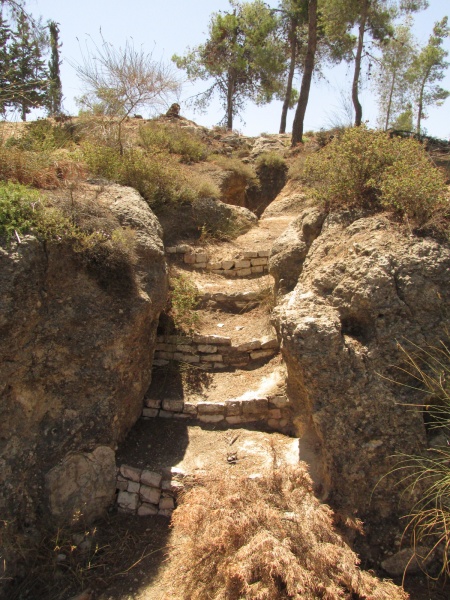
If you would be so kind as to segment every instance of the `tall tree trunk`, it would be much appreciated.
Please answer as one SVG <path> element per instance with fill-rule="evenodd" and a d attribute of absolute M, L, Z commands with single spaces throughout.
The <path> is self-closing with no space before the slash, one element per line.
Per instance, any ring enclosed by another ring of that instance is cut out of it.
<path fill-rule="evenodd" d="M 396 77 L 396 73 L 394 70 L 393 74 L 390 89 L 388 103 L 386 114 L 386 117 L 384 130 L 387 131 L 389 124 L 390 116 L 392 105 L 392 100 Z"/>
<path fill-rule="evenodd" d="M 423 98 L 425 85 L 429 75 L 430 71 L 430 69 L 428 69 L 423 79 L 421 84 L 418 104 L 418 108 L 417 123 L 416 132 L 419 137 L 421 134 L 421 122 L 423 110 Z"/>
<path fill-rule="evenodd" d="M 235 89 L 235 79 L 233 74 L 228 74 L 227 91 L 227 105 L 226 109 L 227 123 L 227 130 L 232 130 L 233 124 L 233 100 Z"/>
<path fill-rule="evenodd" d="M 312 77 L 314 69 L 316 48 L 317 44 L 317 0 L 309 0 L 309 6 L 308 45 L 306 54 L 300 94 L 296 110 L 293 126 L 291 145 L 294 146 L 302 141 L 304 120 L 309 97 Z"/>
<path fill-rule="evenodd" d="M 359 29 L 357 51 L 355 59 L 355 67 L 352 88 L 352 100 L 355 112 L 355 126 L 360 126 L 362 121 L 362 107 L 359 101 L 359 81 L 361 68 L 361 64 L 365 30 L 368 13 L 368 0 L 364 0 L 364 2 L 361 11 Z"/>
<path fill-rule="evenodd" d="M 279 133 L 284 134 L 286 130 L 287 113 L 289 108 L 292 90 L 292 85 L 294 76 L 297 53 L 297 48 L 296 29 L 297 23 L 293 21 L 291 24 L 290 39 L 291 44 L 290 63 L 286 89 L 286 94 L 282 109 L 281 119 Z"/>

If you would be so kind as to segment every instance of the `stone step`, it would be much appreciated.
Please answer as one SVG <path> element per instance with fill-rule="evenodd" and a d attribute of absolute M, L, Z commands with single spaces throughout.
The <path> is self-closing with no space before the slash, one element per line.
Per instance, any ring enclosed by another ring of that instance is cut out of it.
<path fill-rule="evenodd" d="M 266 336 L 239 344 L 233 345 L 230 337 L 215 335 L 204 335 L 197 333 L 190 336 L 171 335 L 165 336 L 158 336 L 154 358 L 153 365 L 159 367 L 168 365 L 171 360 L 191 364 L 202 370 L 218 370 L 230 368 L 243 368 L 258 360 L 272 358 L 279 350 L 279 344 L 276 336 Z"/>
<path fill-rule="evenodd" d="M 237 257 L 223 260 L 217 260 L 216 256 L 213 261 L 208 252 L 202 249 L 194 249 L 187 245 L 181 245 L 165 248 L 166 254 L 170 256 L 177 256 L 182 257 L 184 264 L 198 270 L 206 270 L 218 275 L 230 278 L 236 277 L 240 278 L 244 277 L 261 276 L 268 273 L 268 264 L 270 253 L 270 249 L 260 250 L 243 250 L 239 252 Z"/>
<path fill-rule="evenodd" d="M 202 423 L 219 423 L 230 426 L 254 423 L 266 423 L 270 429 L 290 435 L 293 431 L 292 420 L 292 407 L 286 395 L 280 394 L 258 397 L 231 398 L 222 402 L 211 402 L 205 401 L 195 402 L 186 402 L 182 399 L 171 398 L 159 399 L 150 397 L 145 399 L 145 406 L 142 413 L 142 418 L 146 419 L 157 418 L 166 418 L 198 420 Z"/>

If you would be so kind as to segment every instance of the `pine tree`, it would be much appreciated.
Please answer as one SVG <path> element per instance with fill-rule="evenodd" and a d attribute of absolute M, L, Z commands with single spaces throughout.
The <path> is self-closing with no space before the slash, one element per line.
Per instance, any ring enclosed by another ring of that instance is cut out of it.
<path fill-rule="evenodd" d="M 4 18 L 2 12 L 0 12 L 0 113 L 3 114 L 6 112 L 10 98 L 10 92 L 11 70 L 9 49 L 9 45 L 11 38 L 11 30 L 8 23 Z"/>
<path fill-rule="evenodd" d="M 48 76 L 42 56 L 42 49 L 44 42 L 41 29 L 33 30 L 27 15 L 21 11 L 17 18 L 17 27 L 13 34 L 13 40 L 10 46 L 10 62 L 13 73 L 11 84 L 11 106 L 20 109 L 21 117 L 24 122 L 28 113 L 34 108 L 45 105 Z"/>
<path fill-rule="evenodd" d="M 59 52 L 61 45 L 59 41 L 59 28 L 57 23 L 51 20 L 48 24 L 50 35 L 51 56 L 48 64 L 49 82 L 47 104 L 47 108 L 49 116 L 56 116 L 61 114 L 62 94 L 62 86 L 60 76 L 60 66 L 61 64 Z"/>

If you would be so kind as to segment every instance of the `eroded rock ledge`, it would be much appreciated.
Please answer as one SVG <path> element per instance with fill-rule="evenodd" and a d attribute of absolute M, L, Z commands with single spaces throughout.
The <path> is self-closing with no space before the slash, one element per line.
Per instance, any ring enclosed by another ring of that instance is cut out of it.
<path fill-rule="evenodd" d="M 421 401 L 414 392 L 393 382 L 402 378 L 402 373 L 394 368 L 401 359 L 398 343 L 437 344 L 444 334 L 448 321 L 447 310 L 450 292 L 450 252 L 448 246 L 402 233 L 398 226 L 382 216 L 354 218 L 343 214 L 327 216 L 321 228 L 321 233 L 311 244 L 307 253 L 298 253 L 299 264 L 294 267 L 299 275 L 295 289 L 282 297 L 274 318 L 288 370 L 288 394 L 296 415 L 297 434 L 304 435 L 320 495 L 345 515 L 363 519 L 366 524 L 367 541 L 377 547 L 385 534 L 392 540 L 399 527 L 398 516 L 411 508 L 414 498 L 401 495 L 405 487 L 394 485 L 395 477 L 388 475 L 396 465 L 395 454 L 419 454 L 428 444 L 422 412 L 405 405 Z M 275 246 L 279 256 L 283 249 L 281 239 Z"/>
<path fill-rule="evenodd" d="M 48 521 L 52 504 L 48 497 L 69 498 L 67 507 L 59 506 L 54 516 L 67 522 L 75 511 L 83 511 L 69 490 L 60 489 L 62 479 L 69 488 L 80 469 L 67 459 L 73 452 L 85 453 L 86 461 L 92 463 L 91 454 L 98 446 L 113 448 L 141 415 L 143 399 L 149 384 L 158 318 L 167 296 L 167 271 L 159 223 L 143 199 L 133 189 L 112 185 L 104 187 L 86 185 L 75 192 L 75 203 L 81 209 L 94 213 L 101 227 L 102 219 L 132 231 L 135 259 L 126 269 L 108 269 L 108 264 L 84 263 L 68 245 L 52 243 L 44 244 L 31 236 L 9 248 L 0 248 L 0 361 L 1 417 L 0 508 L 3 519 L 16 518 L 29 523 L 38 518 Z M 59 463 L 58 477 L 46 476 Z M 87 518 L 94 518 L 102 508 L 97 507 Z M 112 500 L 106 489 L 104 496 L 106 505 Z M 55 479 L 59 481 L 57 492 L 51 487 Z M 114 477 L 110 477 L 112 489 L 114 495 Z"/>

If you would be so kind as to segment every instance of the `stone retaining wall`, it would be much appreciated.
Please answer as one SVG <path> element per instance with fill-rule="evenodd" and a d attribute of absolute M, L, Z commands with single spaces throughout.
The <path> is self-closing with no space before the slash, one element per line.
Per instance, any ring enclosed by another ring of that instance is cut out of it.
<path fill-rule="evenodd" d="M 181 246 L 165 247 L 166 254 L 178 255 L 182 255 L 184 263 L 190 265 L 192 268 L 208 270 L 214 273 L 227 277 L 247 277 L 253 275 L 262 275 L 268 272 L 268 263 L 270 250 L 254 250 L 242 251 L 240 258 L 211 262 L 208 254 L 202 250 L 195 250 L 189 246 L 185 245 L 179 245 Z"/>
<path fill-rule="evenodd" d="M 158 336 L 153 366 L 165 366 L 172 360 L 191 364 L 202 370 L 218 370 L 233 367 L 246 367 L 250 362 L 275 356 L 279 349 L 278 339 L 269 336 L 243 343 L 236 346 L 232 345 L 231 338 L 215 335 L 209 335 L 193 334 L 193 336 L 179 336 L 175 335 L 163 336 Z"/>
<path fill-rule="evenodd" d="M 158 399 L 146 398 L 142 415 L 143 419 L 155 418 L 196 419 L 203 423 L 214 424 L 220 423 L 230 425 L 237 425 L 258 422 L 265 422 L 271 429 L 287 434 L 291 433 L 292 411 L 288 398 L 284 395 L 276 395 L 249 399 L 230 399 L 223 402 L 200 402 L 196 404 L 185 402 L 181 399 Z"/>
<path fill-rule="evenodd" d="M 119 511 L 140 516 L 154 515 L 159 514 L 170 518 L 176 505 L 177 494 L 184 489 L 183 480 L 185 476 L 184 472 L 179 469 L 173 468 L 163 469 L 162 474 L 148 470 L 122 465 L 118 472 L 116 485 L 117 489 L 117 503 Z"/>

